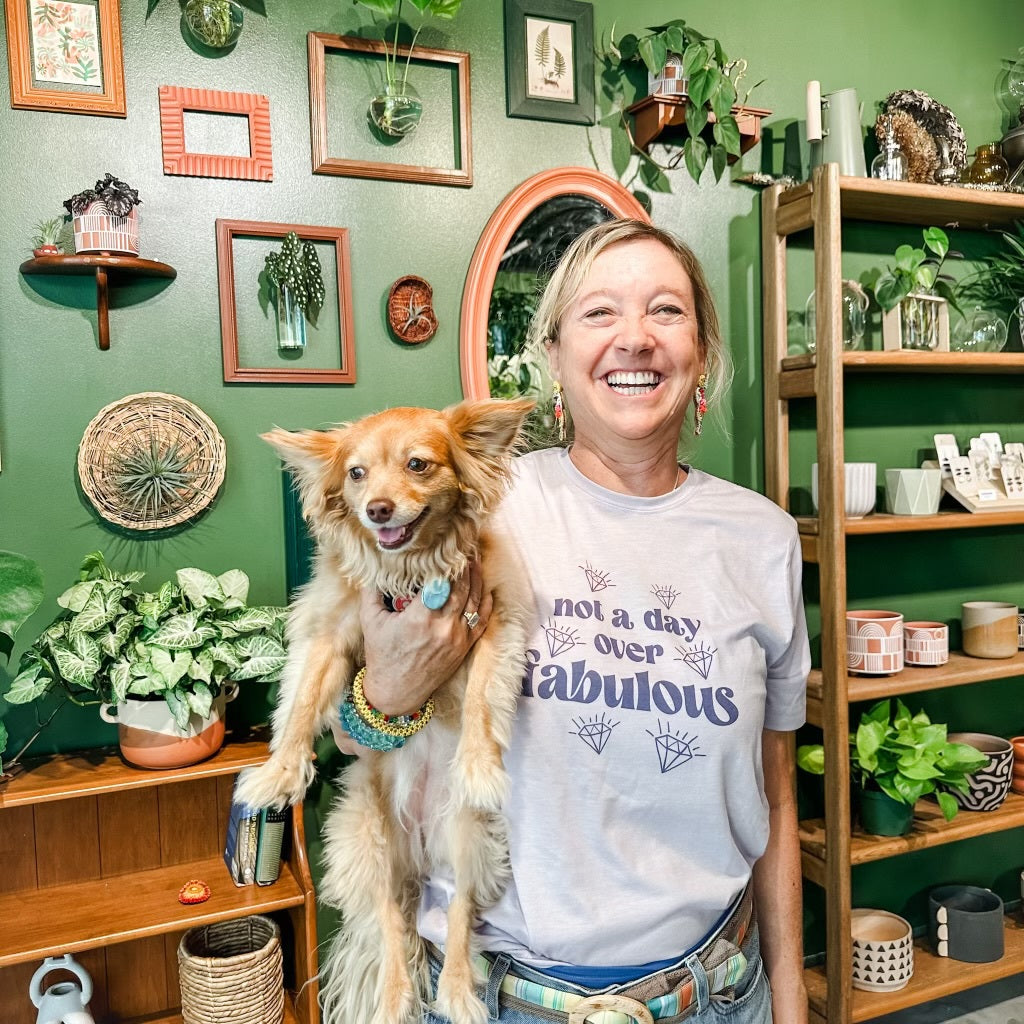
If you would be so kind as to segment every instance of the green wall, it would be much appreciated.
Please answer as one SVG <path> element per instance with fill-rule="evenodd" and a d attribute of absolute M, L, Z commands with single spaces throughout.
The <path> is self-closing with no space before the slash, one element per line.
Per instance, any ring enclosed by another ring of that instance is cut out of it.
<path fill-rule="evenodd" d="M 609 130 L 505 118 L 502 6 L 498 0 L 468 0 L 456 21 L 422 36 L 424 44 L 471 51 L 474 187 L 465 189 L 310 174 L 306 32 L 354 33 L 368 18 L 350 3 L 268 0 L 269 18 L 248 15 L 237 49 L 218 60 L 199 56 L 181 38 L 177 5 L 165 0 L 146 22 L 144 0 L 121 0 L 128 118 L 118 119 L 10 110 L 8 92 L 0 92 L 0 151 L 5 181 L 0 203 L 0 384 L 0 546 L 25 552 L 43 563 L 48 599 L 24 637 L 48 622 L 83 553 L 101 547 L 116 566 L 147 569 L 157 583 L 185 564 L 218 572 L 238 565 L 251 575 L 255 602 L 282 602 L 286 594 L 282 484 L 276 457 L 256 436 L 271 426 L 315 427 L 400 403 L 439 406 L 459 399 L 458 322 L 463 282 L 475 243 L 495 205 L 518 183 L 546 167 L 579 164 L 614 173 Z M 768 142 L 745 158 L 743 168 L 782 170 L 784 129 L 803 114 L 804 82 L 817 77 L 825 90 L 855 86 L 871 122 L 874 104 L 895 88 L 919 87 L 954 108 L 973 146 L 1000 136 L 1006 123 L 995 96 L 1002 62 L 1018 43 L 1020 0 L 935 0 L 927 6 L 866 0 L 854 5 L 695 0 L 683 5 L 656 0 L 598 0 L 594 5 L 597 40 L 680 16 L 721 39 L 728 53 L 749 60 L 749 83 L 764 79 L 750 101 L 772 109 Z M 358 383 L 352 386 L 226 385 L 222 379 L 214 223 L 219 218 L 346 226 L 350 233 Z M 76 448 L 87 423 L 103 405 L 129 394 L 149 390 L 174 392 L 200 405 L 217 423 L 227 442 L 228 469 L 221 497 L 200 523 L 171 537 L 141 540 L 116 533 L 99 522 L 76 485 Z M 728 430 L 706 433 L 694 461 L 710 470 L 756 488 L 762 481 L 759 204 L 756 191 L 707 176 L 699 188 L 679 169 L 669 174 L 672 192 L 652 195 L 653 218 L 688 239 L 705 263 L 737 365 L 736 382 L 724 418 Z M 159 292 L 128 288 L 114 299 L 109 352 L 97 350 L 95 305 L 88 280 L 27 280 L 18 273 L 35 222 L 60 212 L 60 202 L 110 170 L 142 194 L 142 254 L 177 267 L 178 279 Z M 275 180 L 270 184 L 163 176 L 156 95 L 160 84 L 259 92 L 270 96 Z M 947 405 L 909 394 L 911 382 L 891 378 L 878 385 L 865 382 L 851 398 L 850 456 L 905 466 L 928 441 L 937 421 L 966 441 L 979 409 L 975 382 L 943 381 L 931 394 Z M 930 615 L 954 615 L 960 586 L 982 595 L 1020 587 L 1020 530 L 940 539 L 955 571 L 939 578 L 905 563 L 890 586 L 884 573 L 854 576 L 861 589 L 917 610 L 919 583 L 942 592 L 940 605 L 921 606 Z M 381 316 L 389 284 L 408 272 L 431 280 L 441 329 L 429 344 L 408 348 L 391 340 Z M 71 710 L 41 740 L 39 749 L 111 742 L 115 736 L 90 710 Z M 331 146 L 366 146 L 362 107 L 347 111 L 340 99 L 332 110 Z M 1022 403 L 1017 384 L 997 389 L 990 426 L 1019 431 Z M 1002 688 L 987 687 L 995 721 L 965 720 L 964 727 L 1024 725 Z M 793 450 L 802 454 L 795 481 L 807 487 L 812 453 L 807 412 Z M 13 747 L 31 730 L 31 714 L 6 709 Z M 811 276 L 805 259 L 789 305 L 802 311 Z M 867 232 L 858 246 L 890 251 L 901 238 Z M 357 91 L 340 66 L 331 71 L 340 96 Z M 265 713 L 265 691 L 255 684 L 248 714 Z M 890 568 L 903 540 L 882 543 L 883 564 Z M 865 895 L 885 898 L 884 879 Z"/>

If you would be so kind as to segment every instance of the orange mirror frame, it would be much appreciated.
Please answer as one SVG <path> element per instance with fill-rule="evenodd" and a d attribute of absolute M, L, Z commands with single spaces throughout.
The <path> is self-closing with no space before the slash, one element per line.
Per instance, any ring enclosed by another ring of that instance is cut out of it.
<path fill-rule="evenodd" d="M 529 215 L 544 202 L 557 196 L 575 194 L 595 199 L 618 217 L 629 217 L 649 222 L 650 218 L 640 202 L 618 182 L 601 172 L 581 167 L 560 167 L 542 172 L 528 179 L 511 192 L 495 210 L 479 239 L 470 264 L 463 296 L 460 330 L 460 362 L 463 391 L 466 398 L 480 399 L 491 397 L 487 365 L 487 339 L 491 293 L 501 260 L 516 231 Z"/>

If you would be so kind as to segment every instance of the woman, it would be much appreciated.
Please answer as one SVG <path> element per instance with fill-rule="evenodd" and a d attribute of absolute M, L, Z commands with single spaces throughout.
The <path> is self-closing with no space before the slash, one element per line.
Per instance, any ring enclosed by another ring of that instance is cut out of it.
<path fill-rule="evenodd" d="M 807 1014 L 801 955 L 800 874 L 793 777 L 792 731 L 802 723 L 809 657 L 800 591 L 801 558 L 793 520 L 765 498 L 677 462 L 677 446 L 692 405 L 696 429 L 728 382 L 728 365 L 711 296 L 698 261 L 676 238 L 640 221 L 612 221 L 586 231 L 570 246 L 547 286 L 533 326 L 533 340 L 545 347 L 555 383 L 556 418 L 563 403 L 575 427 L 571 446 L 532 453 L 517 460 L 514 485 L 498 516 L 517 544 L 534 588 L 537 611 L 513 742 L 505 760 L 512 782 L 508 811 L 512 882 L 499 903 L 482 914 L 478 932 L 486 955 L 491 1018 L 514 1024 L 583 1019 L 600 1007 L 611 1007 L 606 1024 L 650 1019 L 757 1023 L 804 1024 Z M 486 624 L 489 602 L 474 571 L 457 584 L 440 614 L 414 606 L 401 616 L 387 614 L 371 595 L 363 606 L 367 667 L 363 690 L 373 705 L 389 714 L 410 714 L 457 665 Z M 418 927 L 434 947 L 443 950 L 450 879 L 426 879 Z"/>

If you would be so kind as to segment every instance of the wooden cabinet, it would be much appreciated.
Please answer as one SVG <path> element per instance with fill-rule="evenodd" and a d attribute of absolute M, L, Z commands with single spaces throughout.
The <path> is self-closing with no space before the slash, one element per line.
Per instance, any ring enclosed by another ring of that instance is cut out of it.
<path fill-rule="evenodd" d="M 826 966 L 807 971 L 812 1021 L 839 1024 L 864 1021 L 1019 972 L 1024 964 L 1024 930 L 1017 915 L 1006 920 L 1006 955 L 995 963 L 975 965 L 936 957 L 923 945 L 917 945 L 914 977 L 904 990 L 882 994 L 853 990 L 851 979 L 851 869 L 857 865 L 927 847 L 1024 826 L 1024 797 L 1012 795 L 998 812 L 960 814 L 947 824 L 934 804 L 919 803 L 912 835 L 894 840 L 868 836 L 851 829 L 847 735 L 850 728 L 849 703 L 1024 675 L 1024 655 L 997 661 L 973 659 L 954 652 L 945 667 L 876 678 L 849 676 L 847 670 L 845 631 L 848 538 L 855 535 L 1024 525 L 1024 511 L 978 514 L 944 511 L 932 516 L 902 517 L 878 513 L 849 522 L 843 514 L 844 387 L 851 374 L 1019 374 L 1024 388 L 1024 353 L 843 352 L 842 346 L 841 265 L 843 221 L 848 219 L 921 225 L 1004 226 L 1024 216 L 1024 195 L 839 176 L 836 164 L 818 168 L 809 183 L 784 191 L 777 186 L 765 193 L 762 211 L 766 484 L 768 495 L 785 508 L 789 497 L 789 401 L 812 397 L 816 403 L 816 434 L 819 469 L 819 518 L 797 517 L 804 560 L 818 565 L 821 613 L 821 666 L 808 679 L 808 719 L 823 730 L 826 767 L 826 818 L 800 823 L 804 877 L 827 889 Z M 791 235 L 808 229 L 813 233 L 817 339 L 815 354 L 787 357 L 787 245 Z"/>
<path fill-rule="evenodd" d="M 194 926 L 257 913 L 272 915 L 282 927 L 286 985 L 294 996 L 286 1001 L 286 1020 L 292 1024 L 318 1023 L 315 897 L 307 861 L 301 812 L 294 815 L 280 880 L 268 887 L 235 887 L 221 858 L 234 777 L 242 768 L 266 761 L 268 745 L 260 739 L 230 738 L 221 753 L 201 764 L 176 770 L 149 771 L 126 766 L 115 751 L 101 749 L 72 755 L 57 755 L 29 763 L 0 789 L 0 1019 L 5 1024 L 34 1024 L 37 1014 L 28 997 L 31 976 L 46 956 L 70 952 L 90 972 L 95 988 L 90 1010 L 100 1024 L 181 1024 L 176 951 L 182 932 Z M 181 885 L 196 877 L 208 883 L 213 894 L 206 903 L 184 906 L 176 899 Z M 58 972 L 43 981 L 48 986 L 62 979 Z"/>

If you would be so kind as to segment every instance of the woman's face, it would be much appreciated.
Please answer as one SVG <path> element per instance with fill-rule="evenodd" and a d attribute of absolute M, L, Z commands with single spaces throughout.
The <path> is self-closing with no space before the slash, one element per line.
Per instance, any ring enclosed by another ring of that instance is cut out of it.
<path fill-rule="evenodd" d="M 644 238 L 615 244 L 598 255 L 573 302 L 562 317 L 558 339 L 548 350 L 553 376 L 563 387 L 577 439 L 599 449 L 641 442 L 676 443 L 703 364 L 693 289 L 690 279 L 673 252 L 656 240 Z"/>

